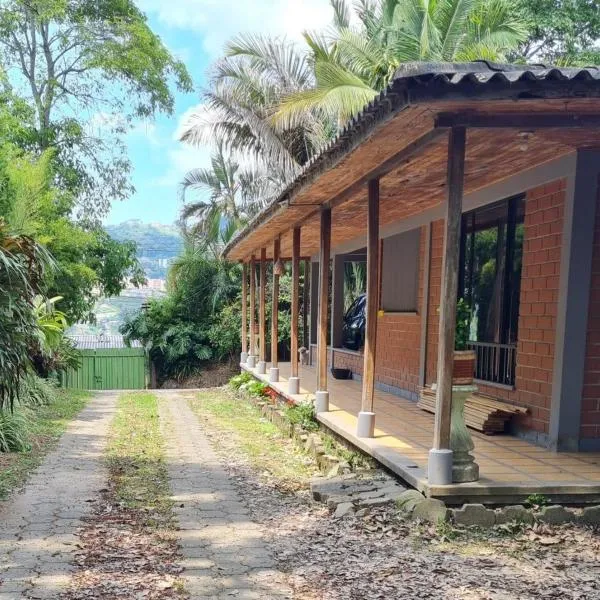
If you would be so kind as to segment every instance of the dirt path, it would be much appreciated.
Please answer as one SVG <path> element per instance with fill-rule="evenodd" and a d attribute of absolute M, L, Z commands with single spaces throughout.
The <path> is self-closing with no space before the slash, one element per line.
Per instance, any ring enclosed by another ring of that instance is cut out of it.
<path fill-rule="evenodd" d="M 2 504 L 0 511 L 0 599 L 33 598 L 55 598 L 65 588 L 72 570 L 71 564 L 77 541 L 75 533 L 81 523 L 81 518 L 90 512 L 93 504 L 98 498 L 98 491 L 106 484 L 106 475 L 101 459 L 106 443 L 108 428 L 115 409 L 117 394 L 102 394 L 94 397 L 83 411 L 71 422 L 55 450 L 48 455 L 31 477 L 23 491 Z"/>
<path fill-rule="evenodd" d="M 275 563 L 265 543 L 263 529 L 251 520 L 249 513 L 221 460 L 214 451 L 197 418 L 188 406 L 187 399 L 192 394 L 183 392 L 173 392 L 161 395 L 160 416 L 167 445 L 168 471 L 180 529 L 180 543 L 182 547 L 184 571 L 182 575 L 192 599 L 213 598 L 260 599 L 292 597 L 283 575 L 274 568 Z"/>

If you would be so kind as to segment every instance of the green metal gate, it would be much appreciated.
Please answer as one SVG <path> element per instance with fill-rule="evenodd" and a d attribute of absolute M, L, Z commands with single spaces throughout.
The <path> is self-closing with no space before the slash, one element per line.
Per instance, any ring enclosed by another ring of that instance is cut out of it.
<path fill-rule="evenodd" d="M 61 382 L 63 387 L 75 389 L 94 390 L 133 389 L 145 389 L 147 380 L 147 366 L 146 353 L 143 348 L 118 348 L 116 349 L 90 349 L 80 350 L 82 364 L 78 370 L 70 369 L 62 375 Z"/>

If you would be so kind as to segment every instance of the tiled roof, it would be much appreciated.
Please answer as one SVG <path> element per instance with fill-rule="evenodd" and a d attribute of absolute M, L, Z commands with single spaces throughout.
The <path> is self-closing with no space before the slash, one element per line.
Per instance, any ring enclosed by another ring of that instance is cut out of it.
<path fill-rule="evenodd" d="M 556 88 L 560 86 L 560 97 L 589 95 L 592 88 L 595 96 L 600 95 L 600 68 L 596 66 L 581 68 L 561 68 L 542 65 L 526 65 L 500 64 L 482 60 L 466 63 L 406 63 L 397 70 L 389 85 L 355 117 L 315 156 L 305 165 L 296 177 L 269 206 L 264 209 L 241 231 L 228 244 L 222 253 L 226 256 L 231 249 L 276 211 L 281 203 L 289 201 L 298 190 L 330 168 L 365 139 L 381 121 L 409 106 L 450 96 L 454 99 L 513 99 L 537 97 L 556 97 Z"/>

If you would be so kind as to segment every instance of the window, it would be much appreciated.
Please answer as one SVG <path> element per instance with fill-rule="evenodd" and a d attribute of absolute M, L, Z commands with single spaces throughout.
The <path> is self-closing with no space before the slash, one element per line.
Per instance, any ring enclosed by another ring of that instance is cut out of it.
<path fill-rule="evenodd" d="M 420 238 L 420 229 L 416 229 L 383 239 L 383 248 L 381 286 L 381 308 L 388 312 L 416 312 L 418 299 L 419 254 Z"/>
<path fill-rule="evenodd" d="M 470 346 L 477 351 L 476 378 L 502 384 L 513 385 L 515 366 L 521 275 L 523 240 L 524 196 L 518 196 L 463 214 L 459 282 L 459 294 L 471 309 L 470 336 Z"/>

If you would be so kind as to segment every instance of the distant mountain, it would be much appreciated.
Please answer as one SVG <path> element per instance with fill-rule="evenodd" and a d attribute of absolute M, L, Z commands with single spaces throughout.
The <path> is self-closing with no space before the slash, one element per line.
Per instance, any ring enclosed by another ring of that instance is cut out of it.
<path fill-rule="evenodd" d="M 110 236 L 119 241 L 134 241 L 137 245 L 138 258 L 144 268 L 149 279 L 165 279 L 168 266 L 173 259 L 181 253 L 183 246 L 183 240 L 176 226 L 157 223 L 147 223 L 134 219 L 114 225 L 104 226 Z"/>

